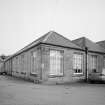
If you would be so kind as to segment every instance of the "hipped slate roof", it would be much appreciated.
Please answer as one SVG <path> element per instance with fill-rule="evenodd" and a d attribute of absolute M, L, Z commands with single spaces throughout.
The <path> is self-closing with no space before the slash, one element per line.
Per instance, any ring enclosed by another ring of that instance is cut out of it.
<path fill-rule="evenodd" d="M 39 44 L 47 44 L 54 45 L 58 46 L 71 48 L 75 49 L 82 50 L 82 48 L 78 46 L 68 39 L 57 33 L 53 31 L 51 31 L 47 33 L 33 42 L 28 45 L 13 55 L 14 56 L 19 54 L 22 53 L 22 52 L 27 50 Z"/>
<path fill-rule="evenodd" d="M 79 38 L 75 40 L 71 41 L 74 43 L 78 45 L 85 50 L 86 46 L 88 49 L 88 51 L 100 53 L 105 53 L 105 49 L 100 46 L 94 42 L 88 39 L 89 38 L 82 37 L 80 38 Z"/>
<path fill-rule="evenodd" d="M 101 47 L 105 48 L 105 40 L 103 41 L 96 42 L 97 45 L 98 43 Z"/>
<path fill-rule="evenodd" d="M 81 49 L 80 47 L 73 43 L 71 43 L 73 42 L 63 36 L 53 31 L 51 31 L 47 33 L 46 36 L 40 41 L 43 43 L 55 45 L 66 47 L 72 48 Z"/>
<path fill-rule="evenodd" d="M 68 39 L 57 33 L 53 31 L 51 31 L 47 33 L 33 42 L 27 46 L 25 47 L 21 50 L 18 52 L 21 52 L 30 48 L 38 44 L 49 44 L 59 46 L 73 48 L 77 49 L 81 49 L 82 48 L 76 45 L 77 44 L 71 43 L 73 42 Z"/>

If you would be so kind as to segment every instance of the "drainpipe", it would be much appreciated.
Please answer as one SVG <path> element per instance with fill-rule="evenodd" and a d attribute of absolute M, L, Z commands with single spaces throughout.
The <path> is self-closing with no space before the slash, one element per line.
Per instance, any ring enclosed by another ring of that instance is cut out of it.
<path fill-rule="evenodd" d="M 87 65 L 88 61 L 87 63 L 88 57 L 87 58 L 88 54 L 88 49 L 89 48 L 85 47 L 85 71 L 86 69 L 85 74 L 85 81 L 88 82 L 88 67 L 87 69 L 88 66 Z"/>
<path fill-rule="evenodd" d="M 3 67 L 3 72 L 6 73 L 5 66 L 5 62 L 4 60 Z"/>
<path fill-rule="evenodd" d="M 41 56 L 40 54 L 41 59 L 40 57 L 41 61 L 41 66 L 40 70 L 41 68 L 40 74 L 40 78 L 42 81 L 42 69 L 43 71 L 42 62 L 43 64 L 42 59 L 42 50 L 43 50 L 41 46 L 40 48 L 40 52 Z"/>
<path fill-rule="evenodd" d="M 12 75 L 12 65 L 13 67 L 12 62 L 12 58 L 11 61 L 11 77 Z"/>

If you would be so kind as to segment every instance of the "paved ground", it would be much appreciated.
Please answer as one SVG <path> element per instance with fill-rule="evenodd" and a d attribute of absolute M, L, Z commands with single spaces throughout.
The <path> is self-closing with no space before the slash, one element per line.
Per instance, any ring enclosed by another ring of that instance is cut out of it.
<path fill-rule="evenodd" d="M 39 85 L 29 82 L 13 78 L 6 76 L 0 76 L 0 105 L 105 105 L 105 84 L 94 84 L 78 83 L 74 84 L 60 85 L 43 85 L 39 84 Z"/>

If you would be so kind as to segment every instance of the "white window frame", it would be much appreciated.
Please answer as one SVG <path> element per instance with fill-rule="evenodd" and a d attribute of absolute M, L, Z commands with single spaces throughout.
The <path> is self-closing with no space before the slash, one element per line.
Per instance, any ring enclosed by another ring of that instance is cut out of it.
<path fill-rule="evenodd" d="M 24 73 L 25 71 L 25 54 L 22 54 L 21 57 L 21 72 Z"/>
<path fill-rule="evenodd" d="M 63 56 L 61 52 L 62 51 L 56 50 L 50 50 L 50 68 L 49 75 L 62 76 L 63 76 Z"/>
<path fill-rule="evenodd" d="M 93 70 L 96 70 L 97 73 L 97 55 L 91 55 L 91 69 L 93 73 Z"/>
<path fill-rule="evenodd" d="M 84 57 L 82 53 L 74 53 L 73 56 L 73 70 L 74 70 L 73 74 L 83 74 L 83 62 L 84 60 L 83 59 Z M 76 69 L 77 71 L 76 73 L 75 71 Z M 78 72 L 80 70 L 82 72 Z M 80 62 L 79 63 L 79 61 L 80 61 Z"/>
<path fill-rule="evenodd" d="M 32 68 L 35 66 L 35 64 L 37 57 L 37 51 L 32 51 L 31 54 L 31 74 L 37 74 L 35 70 L 32 70 L 36 68 Z M 37 66 L 38 65 L 36 65 L 36 66 Z"/>
<path fill-rule="evenodd" d="M 104 58 L 104 63 L 103 64 L 105 69 L 105 56 Z"/>

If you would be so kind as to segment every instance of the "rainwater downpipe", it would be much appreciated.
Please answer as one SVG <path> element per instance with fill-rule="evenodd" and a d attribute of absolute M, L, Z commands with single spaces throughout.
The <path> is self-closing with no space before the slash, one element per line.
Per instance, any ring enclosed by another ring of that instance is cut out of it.
<path fill-rule="evenodd" d="M 85 81 L 88 82 L 88 68 L 86 67 L 88 67 L 87 63 L 88 63 L 87 59 L 88 61 L 88 49 L 89 48 L 85 47 L 85 71 L 86 69 L 85 74 Z"/>

